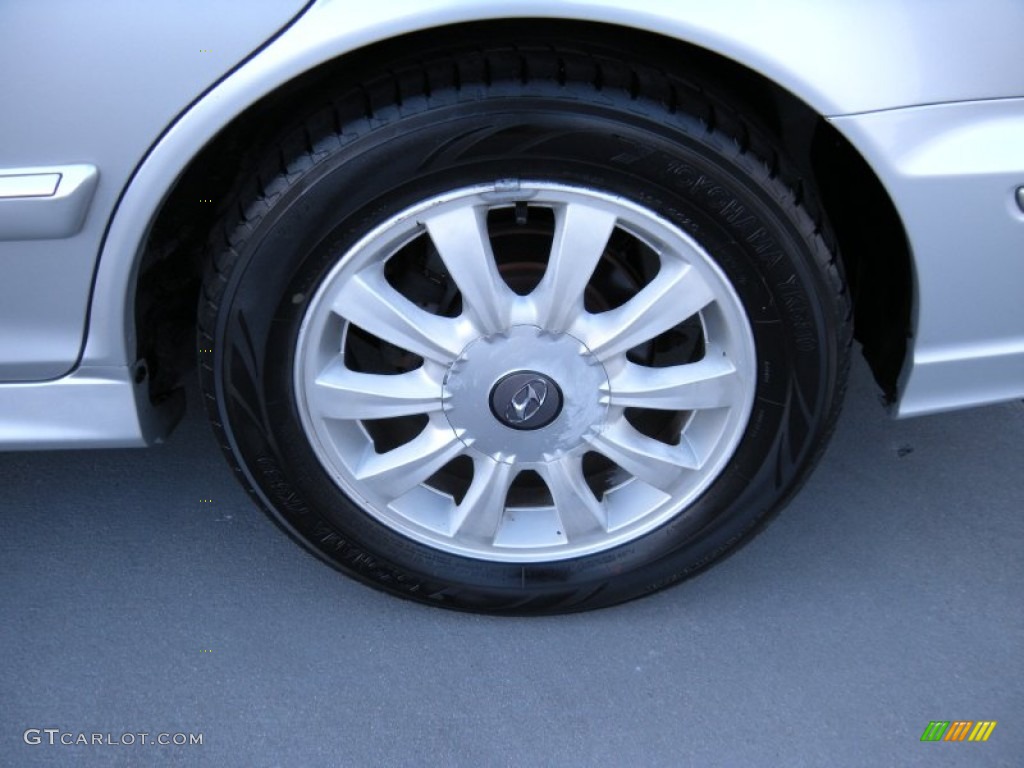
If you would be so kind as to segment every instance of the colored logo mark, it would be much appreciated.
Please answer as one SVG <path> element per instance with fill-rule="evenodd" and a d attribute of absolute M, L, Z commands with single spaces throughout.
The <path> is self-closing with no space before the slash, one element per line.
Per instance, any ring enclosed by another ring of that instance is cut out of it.
<path fill-rule="evenodd" d="M 920 740 L 925 741 L 988 741 L 998 721 L 930 721 Z"/>

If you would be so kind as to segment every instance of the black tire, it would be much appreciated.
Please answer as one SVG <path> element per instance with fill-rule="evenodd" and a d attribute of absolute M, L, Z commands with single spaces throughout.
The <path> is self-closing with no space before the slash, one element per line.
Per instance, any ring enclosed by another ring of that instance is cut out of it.
<path fill-rule="evenodd" d="M 579 47 L 524 54 L 498 46 L 394 68 L 353 87 L 282 136 L 213 240 L 199 315 L 198 346 L 215 352 L 201 357 L 202 385 L 217 436 L 247 489 L 285 530 L 320 558 L 374 587 L 430 604 L 466 610 L 523 614 L 558 613 L 607 606 L 652 592 L 696 573 L 746 541 L 802 483 L 833 429 L 845 384 L 851 339 L 851 310 L 841 271 L 793 178 L 771 141 L 722 102 L 664 72 Z M 378 223 L 404 208 L 453 188 L 512 178 L 533 178 L 605 191 L 643 206 L 698 241 L 728 278 L 750 322 L 756 353 L 756 384 L 749 419 L 731 458 L 702 493 L 660 526 L 620 545 L 579 557 L 532 562 L 496 562 L 442 551 L 386 526 L 349 497 L 317 456 L 299 413 L 294 372 L 300 325 L 318 287 L 342 255 Z"/>

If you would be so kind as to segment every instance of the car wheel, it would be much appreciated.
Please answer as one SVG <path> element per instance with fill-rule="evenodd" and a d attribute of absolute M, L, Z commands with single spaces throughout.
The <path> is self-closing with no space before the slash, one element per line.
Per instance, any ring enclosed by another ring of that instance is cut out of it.
<path fill-rule="evenodd" d="M 199 322 L 202 382 L 216 431 L 245 485 L 287 531 L 327 562 L 381 589 L 444 607 L 507 613 L 565 612 L 615 604 L 684 579 L 736 548 L 800 485 L 833 427 L 845 381 L 850 341 L 850 306 L 839 268 L 772 144 L 724 103 L 665 73 L 581 49 L 520 53 L 496 47 L 399 67 L 358 84 L 284 134 L 218 231 L 208 267 Z"/>

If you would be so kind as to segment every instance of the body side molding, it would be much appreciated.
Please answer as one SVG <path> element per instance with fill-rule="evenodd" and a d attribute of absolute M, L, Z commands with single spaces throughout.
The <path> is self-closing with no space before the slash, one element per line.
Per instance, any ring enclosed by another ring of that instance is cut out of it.
<path fill-rule="evenodd" d="M 21 168 L 0 168 L 0 240 L 29 240 L 66 238 L 78 233 L 83 225 L 97 185 L 99 174 L 97 167 L 86 163 L 60 166 Z"/>

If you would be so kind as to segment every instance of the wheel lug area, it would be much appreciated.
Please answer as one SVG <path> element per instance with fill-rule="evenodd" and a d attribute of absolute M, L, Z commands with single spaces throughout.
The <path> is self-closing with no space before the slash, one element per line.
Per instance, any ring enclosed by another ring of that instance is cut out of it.
<path fill-rule="evenodd" d="M 443 383 L 443 409 L 450 426 L 471 451 L 499 462 L 528 467 L 546 463 L 583 449 L 586 437 L 604 425 L 607 411 L 608 376 L 603 366 L 578 339 L 564 333 L 553 333 L 532 325 L 514 326 L 502 333 L 479 338 L 470 343 L 449 367 Z"/>

